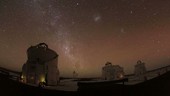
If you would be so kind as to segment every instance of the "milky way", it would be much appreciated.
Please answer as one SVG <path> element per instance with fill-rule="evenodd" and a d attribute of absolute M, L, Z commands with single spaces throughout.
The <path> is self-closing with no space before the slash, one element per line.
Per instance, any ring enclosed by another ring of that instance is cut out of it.
<path fill-rule="evenodd" d="M 26 61 L 26 51 L 28 47 L 43 42 L 47 43 L 50 48 L 56 51 L 59 55 L 59 67 L 61 76 L 72 76 L 72 72 L 76 70 L 80 76 L 101 76 L 101 69 L 107 61 L 109 61 L 117 65 L 123 66 L 126 74 L 133 72 L 136 61 L 140 59 L 145 62 L 148 70 L 164 66 L 170 64 L 170 31 L 169 33 L 170 27 L 170 1 L 168 0 L 99 0 L 1 0 L 0 3 L 0 66 L 17 71 L 21 71 L 23 65 Z"/>

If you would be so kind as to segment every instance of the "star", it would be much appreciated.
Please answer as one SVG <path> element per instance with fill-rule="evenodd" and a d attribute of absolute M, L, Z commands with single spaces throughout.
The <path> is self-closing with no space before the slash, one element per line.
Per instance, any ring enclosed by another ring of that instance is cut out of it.
<path fill-rule="evenodd" d="M 79 4 L 77 1 L 76 5 L 78 6 Z"/>
<path fill-rule="evenodd" d="M 120 32 L 122 33 L 126 33 L 123 27 L 122 29 L 121 27 Z"/>
<path fill-rule="evenodd" d="M 101 20 L 101 16 L 99 15 L 98 15 L 94 17 L 94 21 L 97 22 Z"/>

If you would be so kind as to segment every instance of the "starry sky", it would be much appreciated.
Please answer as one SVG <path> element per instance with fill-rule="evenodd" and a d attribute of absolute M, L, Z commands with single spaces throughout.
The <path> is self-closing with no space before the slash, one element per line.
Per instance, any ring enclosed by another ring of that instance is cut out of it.
<path fill-rule="evenodd" d="M 144 61 L 148 70 L 165 66 L 170 64 L 170 0 L 0 0 L 0 66 L 17 71 L 22 71 L 22 65 L 27 61 L 26 52 L 27 48 L 33 45 L 43 42 L 47 43 L 49 47 L 59 54 L 59 68 L 61 76 L 71 76 L 74 70 L 78 73 L 80 77 L 84 77 L 101 76 L 101 69 L 107 61 L 112 62 L 112 64 L 123 66 L 126 74 L 133 73 L 134 70 L 134 66 L 138 60 Z"/>

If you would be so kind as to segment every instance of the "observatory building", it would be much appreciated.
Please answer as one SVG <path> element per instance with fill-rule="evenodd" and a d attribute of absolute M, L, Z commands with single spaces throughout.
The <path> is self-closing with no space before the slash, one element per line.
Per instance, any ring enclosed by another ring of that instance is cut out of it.
<path fill-rule="evenodd" d="M 48 45 L 44 43 L 41 43 L 35 46 L 32 46 L 27 49 L 27 60 L 25 64 L 23 65 L 22 70 L 22 74 L 21 78 L 22 82 L 33 84 L 37 84 L 37 85 L 41 83 L 46 83 L 48 85 L 57 85 L 59 81 L 59 77 L 58 62 L 58 54 L 54 51 L 48 48 Z"/>
<path fill-rule="evenodd" d="M 139 76 L 144 75 L 147 71 L 146 70 L 145 63 L 139 60 L 138 62 L 137 60 L 137 64 L 135 66 L 135 71 L 134 69 L 135 76 Z"/>
<path fill-rule="evenodd" d="M 113 65 L 109 62 L 108 61 L 102 69 L 102 78 L 106 80 L 118 80 L 123 78 L 124 76 L 124 74 L 123 67 L 121 67 L 118 65 Z"/>
<path fill-rule="evenodd" d="M 139 80 L 144 81 L 142 80 L 147 80 L 147 77 L 149 76 L 150 78 L 150 75 L 148 75 L 147 76 L 147 71 L 145 65 L 145 63 L 139 60 L 138 59 L 136 66 L 135 64 L 135 68 L 134 72 L 136 80 Z"/>

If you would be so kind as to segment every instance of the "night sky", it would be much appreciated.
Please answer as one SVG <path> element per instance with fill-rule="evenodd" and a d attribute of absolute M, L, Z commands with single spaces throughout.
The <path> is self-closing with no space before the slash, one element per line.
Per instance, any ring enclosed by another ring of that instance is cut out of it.
<path fill-rule="evenodd" d="M 80 76 L 86 77 L 97 76 L 101 76 L 101 69 L 107 61 L 109 61 L 117 65 L 124 67 L 126 74 L 133 73 L 134 67 L 138 59 L 144 61 L 148 70 L 165 66 L 170 64 L 170 0 L 0 0 L 0 66 L 17 71 L 21 71 L 23 64 L 27 61 L 26 52 L 27 48 L 33 45 L 43 42 L 47 43 L 49 47 L 59 54 L 59 68 L 61 76 L 72 76 L 73 71 L 76 70 Z"/>

